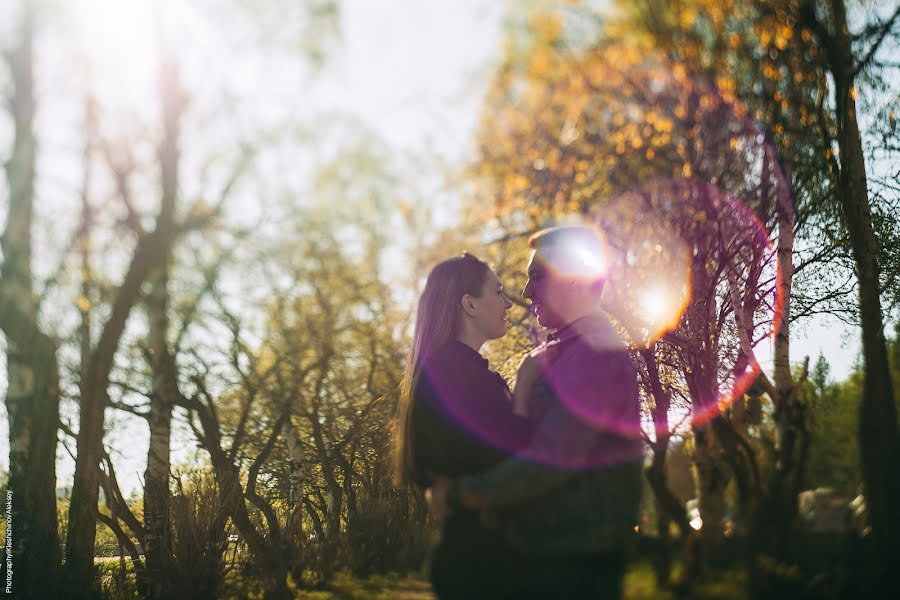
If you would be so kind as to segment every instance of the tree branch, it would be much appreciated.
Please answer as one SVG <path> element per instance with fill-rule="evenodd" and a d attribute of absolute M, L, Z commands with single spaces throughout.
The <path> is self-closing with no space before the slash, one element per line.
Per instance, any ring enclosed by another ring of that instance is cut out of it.
<path fill-rule="evenodd" d="M 877 30 L 877 37 L 867 53 L 857 64 L 852 71 L 851 80 L 853 80 L 861 70 L 865 68 L 874 56 L 897 20 L 900 15 L 900 6 L 899 4 L 891 17 Z"/>

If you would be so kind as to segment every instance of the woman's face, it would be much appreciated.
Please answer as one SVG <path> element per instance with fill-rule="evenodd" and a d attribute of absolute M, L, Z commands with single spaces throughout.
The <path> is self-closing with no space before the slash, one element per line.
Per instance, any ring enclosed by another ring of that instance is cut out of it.
<path fill-rule="evenodd" d="M 489 339 L 495 339 L 503 337 L 506 333 L 506 312 L 512 305 L 503 292 L 504 288 L 496 274 L 489 270 L 482 287 L 480 296 L 470 298 L 476 308 L 472 315 L 476 326 L 483 336 Z"/>

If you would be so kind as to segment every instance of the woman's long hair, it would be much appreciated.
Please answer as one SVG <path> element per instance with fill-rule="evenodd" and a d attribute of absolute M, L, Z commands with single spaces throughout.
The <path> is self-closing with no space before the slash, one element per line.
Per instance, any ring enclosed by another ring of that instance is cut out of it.
<path fill-rule="evenodd" d="M 462 312 L 460 301 L 465 294 L 479 297 L 490 269 L 487 263 L 468 253 L 442 261 L 432 269 L 418 303 L 412 347 L 407 358 L 405 372 L 400 388 L 400 396 L 395 421 L 395 484 L 402 485 L 417 477 L 414 461 L 414 444 L 411 423 L 412 406 L 415 401 L 415 392 L 422 373 L 422 366 L 431 354 L 459 334 L 462 326 Z"/>

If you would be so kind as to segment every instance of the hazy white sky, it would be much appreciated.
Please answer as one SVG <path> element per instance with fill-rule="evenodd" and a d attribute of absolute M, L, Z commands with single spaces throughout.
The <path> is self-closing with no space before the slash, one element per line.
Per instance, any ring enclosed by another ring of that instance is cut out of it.
<path fill-rule="evenodd" d="M 438 0 L 341 0 L 339 38 L 326 47 L 330 53 L 324 68 L 316 72 L 300 59 L 288 36 L 300 29 L 300 14 L 285 16 L 281 23 L 273 23 L 285 39 L 260 40 L 260 31 L 248 25 L 246 15 L 226 9 L 216 15 L 230 34 L 225 40 L 196 17 L 200 13 L 179 0 L 157 0 L 167 17 L 196 115 L 215 115 L 224 111 L 233 116 L 233 130 L 204 143 L 235 144 L 239 135 L 251 135 L 295 121 L 298 128 L 323 127 L 330 117 L 356 123 L 399 153 L 422 157 L 422 170 L 409 175 L 422 180 L 421 189 L 434 188 L 435 210 L 443 210 L 454 201 L 440 190 L 444 167 L 459 163 L 467 152 L 477 120 L 484 84 L 498 54 L 504 6 L 502 2 L 463 0 L 445 2 Z M 81 140 L 65 132 L 80 130 L 82 89 L 93 86 L 104 105 L 108 129 L 123 127 L 137 135 L 155 116 L 156 51 L 151 0 L 56 0 L 38 45 L 38 86 L 41 104 L 37 125 L 42 142 L 40 161 L 53 176 L 39 186 L 38 199 L 53 205 L 51 214 L 77 214 L 77 193 L 82 178 L 77 159 Z M 107 443 L 119 451 L 114 457 L 123 490 L 139 489 L 146 455 L 146 425 L 133 417 L 117 415 L 108 424 Z M 297 157 L 261 156 L 262 167 L 281 180 L 301 176 Z M 185 127 L 185 161 L 210 153 L 208 147 L 198 148 L 190 133 L 193 125 L 208 139 L 209 124 L 194 122 Z M 72 460 L 61 450 L 58 474 L 59 486 L 67 485 L 73 470 Z M 8 461 L 5 406 L 0 413 L 0 464 Z M 181 191 L 187 197 L 202 186 L 187 168 Z M 8 146 L 9 122 L 0 123 L 0 141 Z M 191 444 L 176 441 L 176 455 L 187 456 Z M 234 210 L 248 210 L 252 202 L 238 200 Z M 218 0 L 207 0 L 200 6 L 229 5 Z M 270 46 L 265 51 L 251 51 L 262 41 Z M 0 393 L 5 387 L 5 367 L 0 374 Z"/>
<path fill-rule="evenodd" d="M 440 158 L 447 164 L 458 164 L 469 151 L 486 79 L 500 52 L 505 3 L 494 0 L 341 0 L 339 39 L 333 43 L 326 68 L 315 74 L 295 59 L 296 51 L 274 47 L 265 54 L 247 52 L 260 35 L 233 13 L 220 13 L 233 34 L 224 39 L 198 19 L 188 4 L 174 0 L 158 0 L 172 20 L 188 87 L 195 93 L 200 115 L 225 112 L 233 116 L 234 132 L 204 138 L 203 143 L 227 146 L 244 132 L 289 121 L 308 126 L 315 114 L 341 113 L 353 116 L 397 152 Z M 39 57 L 39 88 L 49 93 L 40 119 L 45 166 L 55 171 L 40 193 L 61 198 L 54 211 L 68 204 L 81 176 L 77 166 L 65 166 L 78 151 L 78 141 L 61 132 L 68 127 L 78 128 L 79 77 L 93 77 L 124 125 L 151 119 L 155 107 L 142 100 L 153 96 L 156 84 L 150 0 L 56 0 L 57 12 L 38 49 L 47 48 L 47 54 Z M 794 339 L 793 358 L 822 353 L 831 362 L 833 379 L 845 378 L 854 365 L 858 347 L 855 336 L 833 321 L 818 319 L 805 324 Z M 146 453 L 146 426 L 135 419 L 117 417 L 107 440 L 122 452 L 115 459 L 124 491 L 139 489 Z M 421 171 L 409 174 L 439 188 L 443 173 L 436 161 L 423 160 Z M 299 171 L 282 157 L 269 166 L 274 177 L 298 176 Z M 8 460 L 5 407 L 0 412 L 0 463 Z M 68 456 L 61 456 L 58 485 L 67 485 L 73 466 Z M 87 44 L 88 62 L 79 63 L 71 53 L 72 40 Z M 183 185 L 187 196 L 203 185 L 188 175 Z M 186 157 L 203 155 L 210 149 L 193 146 L 187 140 Z M 435 193 L 435 207 L 452 205 L 452 199 Z M 7 147 L 8 122 L 0 125 L 0 141 Z M 0 374 L 0 394 L 5 387 L 5 367 Z M 763 348 L 759 356 L 765 369 L 768 353 Z M 190 445 L 183 443 L 178 451 L 183 457 Z M 96 59 L 91 70 L 84 65 Z"/>

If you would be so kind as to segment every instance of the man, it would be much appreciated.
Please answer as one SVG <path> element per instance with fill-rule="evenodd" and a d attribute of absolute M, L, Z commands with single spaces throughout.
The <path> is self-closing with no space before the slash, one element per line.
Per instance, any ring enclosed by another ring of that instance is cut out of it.
<path fill-rule="evenodd" d="M 509 592 L 513 598 L 620 598 L 625 565 L 626 542 L 636 520 L 641 491 L 642 459 L 637 373 L 628 353 L 599 306 L 606 273 L 602 242 L 597 232 L 587 227 L 561 227 L 544 230 L 532 237 L 527 283 L 523 291 L 541 325 L 555 331 L 544 345 L 525 357 L 518 371 L 515 395 L 518 409 L 526 412 L 535 429 L 529 448 L 481 474 L 437 481 L 427 494 L 430 509 L 437 518 L 464 507 L 483 508 L 485 514 L 498 519 L 510 548 Z"/>

